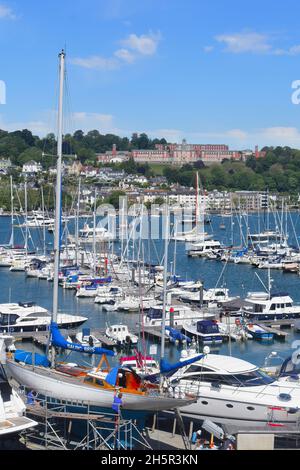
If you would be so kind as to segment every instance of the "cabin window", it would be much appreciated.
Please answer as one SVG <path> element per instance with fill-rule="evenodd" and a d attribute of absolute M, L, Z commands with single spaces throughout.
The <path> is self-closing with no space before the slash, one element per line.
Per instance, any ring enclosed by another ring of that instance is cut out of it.
<path fill-rule="evenodd" d="M 210 372 L 212 371 L 208 368 L 202 366 L 192 365 L 191 365 L 186 372 L 188 373 L 199 372 Z"/>
<path fill-rule="evenodd" d="M 270 310 L 275 310 L 275 306 L 276 308 L 275 304 L 272 304 L 270 308 Z"/>
<path fill-rule="evenodd" d="M 15 324 L 18 318 L 18 315 L 10 314 L 7 315 L 5 314 L 1 315 L 0 316 L 0 324 L 3 325 L 8 325 Z"/>
<path fill-rule="evenodd" d="M 104 386 L 104 384 L 103 380 L 99 379 L 97 379 L 96 378 L 95 383 L 100 386 Z"/>
<path fill-rule="evenodd" d="M 94 383 L 94 378 L 92 377 L 86 377 L 84 380 L 85 383 Z"/>
<path fill-rule="evenodd" d="M 226 407 L 231 408 L 233 408 L 233 405 L 231 404 L 226 404 Z"/>
<path fill-rule="evenodd" d="M 250 406 L 249 407 L 248 405 L 247 410 L 252 411 L 256 410 L 255 409 L 254 407 Z"/>
<path fill-rule="evenodd" d="M 201 401 L 201 404 L 206 405 L 208 405 L 208 402 L 206 401 Z"/>
<path fill-rule="evenodd" d="M 260 313 L 263 312 L 263 305 L 259 304 L 255 304 L 254 310 L 256 313 Z"/>

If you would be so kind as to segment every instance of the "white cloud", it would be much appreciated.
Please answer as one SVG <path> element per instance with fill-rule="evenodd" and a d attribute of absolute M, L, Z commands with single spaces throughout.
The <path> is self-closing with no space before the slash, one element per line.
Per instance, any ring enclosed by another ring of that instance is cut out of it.
<path fill-rule="evenodd" d="M 82 58 L 76 58 L 70 59 L 70 62 L 75 65 L 85 68 L 89 69 L 104 70 L 106 71 L 118 69 L 120 65 L 119 63 L 116 59 L 112 58 L 106 58 L 99 56 L 90 56 L 92 57 Z"/>
<path fill-rule="evenodd" d="M 84 112 L 76 112 L 72 114 L 72 119 L 76 128 L 79 128 L 86 132 L 91 131 L 89 130 L 97 129 L 102 132 L 111 132 L 113 129 L 113 116 L 109 114 L 105 114 Z"/>
<path fill-rule="evenodd" d="M 114 55 L 120 59 L 128 63 L 133 63 L 137 57 L 133 54 L 127 49 L 121 48 L 123 49 L 117 49 L 119 50 L 115 51 Z"/>
<path fill-rule="evenodd" d="M 203 49 L 204 52 L 208 53 L 213 51 L 214 50 L 214 46 L 204 46 Z"/>
<path fill-rule="evenodd" d="M 6 122 L 2 115 L 0 117 L 0 129 L 10 132 L 17 130 L 28 129 L 35 135 L 43 136 L 54 131 L 46 121 L 40 120 L 21 121 L 11 122 Z"/>
<path fill-rule="evenodd" d="M 227 136 L 231 137 L 238 140 L 245 140 L 248 136 L 247 132 L 243 131 L 240 129 L 233 129 L 226 132 Z"/>
<path fill-rule="evenodd" d="M 14 14 L 12 9 L 2 4 L 0 4 L 0 19 L 16 19 L 16 15 Z"/>
<path fill-rule="evenodd" d="M 275 49 L 274 52 L 275 55 L 285 55 L 294 56 L 300 54 L 300 45 L 294 45 L 287 49 Z"/>
<path fill-rule="evenodd" d="M 247 52 L 256 53 L 268 53 L 273 48 L 268 42 L 268 38 L 266 35 L 253 32 L 242 32 L 240 33 L 226 34 L 215 36 L 217 41 L 226 45 L 226 51 L 233 53 L 243 53 Z"/>
<path fill-rule="evenodd" d="M 119 42 L 121 45 L 125 47 L 133 50 L 137 52 L 142 55 L 151 55 L 155 54 L 160 40 L 161 40 L 161 35 L 158 31 L 158 33 L 150 33 L 147 35 L 145 34 L 138 36 L 135 34 L 131 34 L 125 39 Z"/>
<path fill-rule="evenodd" d="M 293 56 L 300 54 L 300 45 L 298 44 L 291 46 L 288 48 L 277 48 L 272 45 L 273 38 L 266 34 L 262 34 L 255 32 L 245 31 L 243 32 L 219 35 L 215 37 L 216 41 L 226 46 L 224 50 L 226 52 L 237 54 L 246 53 L 275 55 L 280 56 L 286 55 Z M 211 52 L 210 45 L 203 48 L 205 52 Z"/>
<path fill-rule="evenodd" d="M 118 42 L 124 47 L 118 49 L 113 53 L 113 57 L 92 56 L 85 58 L 76 57 L 76 58 L 70 59 L 70 63 L 85 68 L 90 69 L 107 71 L 119 69 L 124 63 L 129 64 L 133 64 L 137 58 L 144 56 L 150 56 L 155 54 L 161 37 L 160 33 L 155 34 L 150 32 L 148 35 L 137 36 L 136 34 L 130 34 L 127 38 Z"/>

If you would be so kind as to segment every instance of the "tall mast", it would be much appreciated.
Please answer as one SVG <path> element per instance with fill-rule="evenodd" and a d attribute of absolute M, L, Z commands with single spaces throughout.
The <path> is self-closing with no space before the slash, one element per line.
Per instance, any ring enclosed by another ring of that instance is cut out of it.
<path fill-rule="evenodd" d="M 63 111 L 64 74 L 65 72 L 65 53 L 63 49 L 59 55 L 60 63 L 60 78 L 59 95 L 58 118 L 57 156 L 57 172 L 56 195 L 55 224 L 54 253 L 55 258 L 54 261 L 54 272 L 53 295 L 53 306 L 52 321 L 57 323 L 58 305 L 58 296 L 59 276 L 60 254 L 60 242 L 61 222 L 62 180 L 61 167 L 62 169 L 62 155 Z M 55 360 L 55 348 L 52 346 L 52 366 L 54 366 Z"/>
<path fill-rule="evenodd" d="M 26 260 L 27 262 L 28 250 L 28 216 L 27 191 L 27 179 L 25 176 L 25 252 Z"/>
<path fill-rule="evenodd" d="M 42 206 L 43 226 L 43 253 L 45 257 L 46 255 L 46 234 L 45 217 L 45 211 L 44 196 L 43 187 L 41 187 Z"/>
<path fill-rule="evenodd" d="M 165 332 L 166 320 L 167 298 L 167 281 L 168 259 L 168 255 L 169 233 L 169 202 L 167 199 L 166 210 L 165 235 L 165 239 L 164 260 L 164 267 L 163 290 L 163 302 L 162 325 L 162 332 L 161 355 L 161 359 L 164 359 L 165 351 Z"/>
<path fill-rule="evenodd" d="M 80 204 L 81 186 L 81 178 L 79 178 L 78 195 L 77 207 L 76 220 L 76 259 L 75 263 L 77 267 L 78 265 L 79 259 L 78 255 L 79 249 L 79 222 L 80 208 Z"/>
<path fill-rule="evenodd" d="M 13 187 L 13 183 L 12 176 L 10 176 L 10 180 L 11 196 L 11 237 L 10 244 L 13 249 L 14 246 L 14 202 Z"/>
<path fill-rule="evenodd" d="M 93 223 L 93 272 L 95 276 L 96 274 L 96 210 L 97 192 L 95 187 L 94 198 L 94 204 Z"/>

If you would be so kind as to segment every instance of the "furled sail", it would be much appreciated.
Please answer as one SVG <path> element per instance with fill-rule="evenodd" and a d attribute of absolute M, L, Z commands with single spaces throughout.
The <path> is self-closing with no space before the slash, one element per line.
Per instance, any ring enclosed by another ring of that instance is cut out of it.
<path fill-rule="evenodd" d="M 184 367 L 200 360 L 205 356 L 203 353 L 192 358 L 172 364 L 170 364 L 167 360 L 163 359 L 161 359 L 160 363 L 160 367 L 161 373 L 166 373 L 174 371 L 180 368 Z"/>
<path fill-rule="evenodd" d="M 96 347 L 87 346 L 80 344 L 73 343 L 69 342 L 64 338 L 59 330 L 57 323 L 52 322 L 50 326 L 51 338 L 51 342 L 53 346 L 59 347 L 63 349 L 66 349 L 78 352 L 82 352 L 90 354 L 95 354 L 100 355 L 105 354 L 108 356 L 115 356 L 115 352 L 107 349 Z"/>

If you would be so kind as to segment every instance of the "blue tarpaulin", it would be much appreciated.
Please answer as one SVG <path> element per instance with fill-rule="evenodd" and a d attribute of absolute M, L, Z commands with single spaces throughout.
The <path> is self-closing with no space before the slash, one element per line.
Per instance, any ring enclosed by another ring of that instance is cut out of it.
<path fill-rule="evenodd" d="M 113 351 L 102 348 L 96 347 L 87 346 L 80 344 L 73 343 L 69 342 L 64 338 L 59 330 L 57 323 L 52 322 L 50 326 L 51 335 L 52 335 L 51 339 L 51 343 L 55 346 L 64 349 L 91 354 L 95 354 L 100 355 L 105 354 L 108 356 L 115 356 L 115 353 Z"/>
<path fill-rule="evenodd" d="M 22 350 L 16 350 L 15 353 L 14 357 L 17 362 L 22 362 L 26 364 L 33 365 L 48 367 L 50 366 L 50 362 L 47 357 L 47 356 Z"/>
<path fill-rule="evenodd" d="M 174 340 L 182 341 L 186 341 L 187 343 L 191 343 L 191 338 L 183 334 L 179 331 L 177 329 L 166 326 L 165 328 L 169 333 L 170 338 L 171 338 Z"/>

